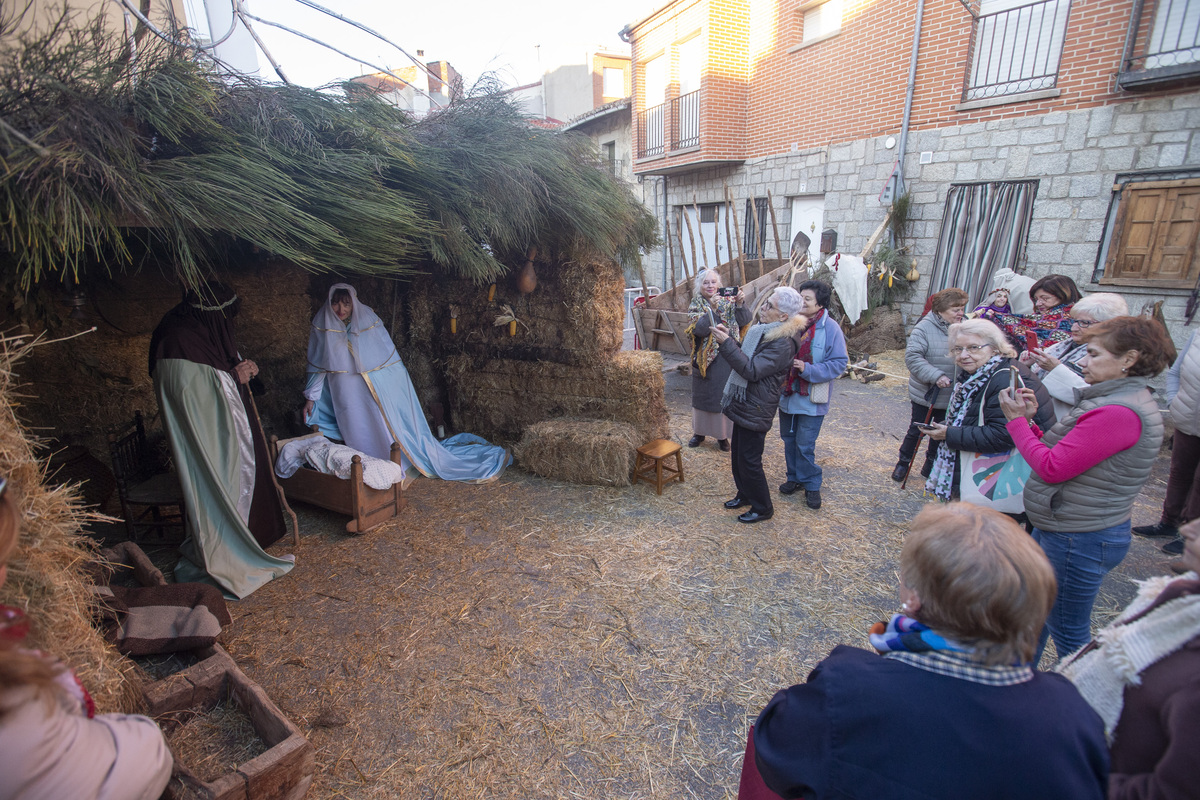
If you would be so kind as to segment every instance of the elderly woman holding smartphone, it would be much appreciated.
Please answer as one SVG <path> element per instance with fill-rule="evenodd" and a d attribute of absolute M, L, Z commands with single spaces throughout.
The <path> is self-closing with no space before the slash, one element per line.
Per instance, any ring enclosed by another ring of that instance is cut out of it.
<path fill-rule="evenodd" d="M 1039 425 L 1050 426 L 1054 420 L 1049 396 L 1039 381 L 1016 358 L 1015 350 L 995 324 L 984 319 L 974 319 L 951 325 L 948 334 L 949 348 L 957 366 L 965 376 L 954 386 L 947 408 L 945 422 L 922 427 L 933 440 L 945 443 L 939 449 L 925 489 L 944 501 L 958 499 L 961 471 L 960 452 L 1004 453 L 1013 449 L 1013 441 L 1006 427 L 1007 420 L 1000 407 L 1000 392 L 1012 383 L 1010 367 L 1017 368 L 1019 380 L 1036 393 L 1035 409 Z"/>
<path fill-rule="evenodd" d="M 802 301 L 796 289 L 786 286 L 775 289 L 759 309 L 759 323 L 750 327 L 741 346 L 724 325 L 717 325 L 712 332 L 719 344 L 720 355 L 732 368 L 722 396 L 722 409 L 733 422 L 731 467 L 737 494 L 723 505 L 728 509 L 751 507 L 737 518 L 741 523 L 753 523 L 770 519 L 773 514 L 773 505 L 761 462 L 766 435 L 773 425 L 781 387 L 799 347 L 796 337 L 809 322 L 800 312 Z"/>
<path fill-rule="evenodd" d="M 1079 362 L 1088 387 L 1078 392 L 1078 401 L 1072 411 L 1048 430 L 1035 420 L 1035 400 L 1028 390 L 1001 392 L 1000 403 L 1012 440 L 1033 470 L 1024 492 L 1026 513 L 1034 526 L 1032 533 L 1052 562 L 1058 582 L 1058 595 L 1041 637 L 1038 656 L 1052 634 L 1058 654 L 1063 657 L 1091 641 L 1091 611 L 1104 576 L 1122 561 L 1130 545 L 1130 524 L 1133 502 L 1148 478 L 1163 440 L 1162 416 L 1148 383 L 1172 362 L 1176 352 L 1162 325 L 1152 319 L 1125 316 L 1098 323 L 1084 334 L 1088 354 Z"/>
<path fill-rule="evenodd" d="M 751 320 L 751 312 L 744 308 L 744 293 L 739 287 L 722 288 L 720 274 L 715 270 L 708 269 L 700 272 L 695 279 L 693 298 L 688 310 L 689 324 L 685 332 L 692 340 L 692 419 L 693 435 L 688 443 L 688 447 L 697 447 L 708 437 L 715 438 L 721 451 L 728 451 L 733 422 L 721 412 L 721 396 L 730 373 L 730 365 L 718 356 L 719 343 L 712 335 L 712 328 L 722 324 L 736 340 L 741 340 L 741 331 Z"/>

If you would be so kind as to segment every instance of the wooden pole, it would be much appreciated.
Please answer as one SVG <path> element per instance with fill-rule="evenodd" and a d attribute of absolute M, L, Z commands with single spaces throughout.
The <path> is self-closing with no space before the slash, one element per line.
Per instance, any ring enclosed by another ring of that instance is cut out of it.
<path fill-rule="evenodd" d="M 689 234 L 689 238 L 691 246 L 692 262 L 692 272 L 694 276 L 699 268 L 699 263 L 697 257 L 696 241 L 691 223 L 690 218 L 686 213 L 686 206 L 683 210 L 683 217 Z"/>
<path fill-rule="evenodd" d="M 771 220 L 774 238 L 777 250 L 777 255 L 782 262 L 784 259 L 776 216 L 774 209 L 772 196 L 770 190 L 767 191 L 768 204 Z"/>
<path fill-rule="evenodd" d="M 680 248 L 680 253 L 681 271 L 683 280 L 687 281 L 690 277 L 689 265 L 686 259 L 686 254 L 682 237 L 682 229 L 677 224 L 676 229 L 677 242 Z"/>
<path fill-rule="evenodd" d="M 758 267 L 759 273 L 757 277 L 761 277 L 765 272 L 763 258 L 763 253 L 765 242 L 765 237 L 764 233 L 760 228 L 760 215 L 757 209 L 757 198 L 752 196 L 751 207 L 751 215 L 753 223 L 752 232 L 758 256 Z"/>
<path fill-rule="evenodd" d="M 707 254 L 707 250 L 705 241 L 703 237 L 703 232 L 700 209 L 699 209 L 697 196 L 694 193 L 693 200 L 693 206 L 697 220 L 697 224 L 699 231 L 699 236 L 701 247 L 701 252 L 705 269 L 710 269 L 710 263 Z"/>
<path fill-rule="evenodd" d="M 665 288 L 663 292 L 671 293 L 676 285 L 676 271 L 670 227 L 668 217 L 664 222 L 668 252 L 668 260 L 670 264 L 670 277 L 671 283 L 670 287 Z M 674 297 L 672 293 L 671 297 L 672 301 L 672 305 L 674 305 Z"/>
<path fill-rule="evenodd" d="M 727 185 L 724 190 L 725 194 L 724 211 L 725 209 L 725 225 L 727 252 L 727 258 L 730 266 L 729 268 L 731 284 L 740 285 L 736 271 L 736 266 L 733 256 L 733 247 L 730 230 L 730 213 L 731 205 L 729 201 L 729 191 Z"/>
<path fill-rule="evenodd" d="M 738 268 L 743 281 L 746 282 L 747 274 L 746 276 L 745 265 L 741 247 L 741 232 L 739 220 L 737 214 L 736 205 L 733 201 L 730 192 L 730 203 L 732 215 L 734 238 Z"/>

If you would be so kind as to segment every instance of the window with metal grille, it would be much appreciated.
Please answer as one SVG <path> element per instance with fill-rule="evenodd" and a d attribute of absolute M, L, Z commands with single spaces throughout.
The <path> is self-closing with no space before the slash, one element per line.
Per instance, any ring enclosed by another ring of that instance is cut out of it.
<path fill-rule="evenodd" d="M 744 235 L 743 250 L 745 257 L 757 257 L 763 254 L 766 238 L 767 210 L 767 198 L 754 198 L 753 200 L 747 199 L 745 209 Z M 752 213 L 752 202 L 754 211 Z"/>
<path fill-rule="evenodd" d="M 1055 88 L 1070 8 L 1070 0 L 1041 0 L 1031 3 L 1020 0 L 983 0 L 973 28 L 964 100 L 968 101 Z"/>

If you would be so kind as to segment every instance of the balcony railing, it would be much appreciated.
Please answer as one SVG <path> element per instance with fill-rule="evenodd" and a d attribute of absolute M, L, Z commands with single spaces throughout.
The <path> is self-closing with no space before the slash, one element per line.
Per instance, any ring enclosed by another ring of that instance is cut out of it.
<path fill-rule="evenodd" d="M 663 154 L 665 148 L 664 121 L 666 104 L 662 104 L 645 109 L 639 116 L 639 157 L 644 158 Z"/>
<path fill-rule="evenodd" d="M 965 102 L 1021 93 L 1055 88 L 1071 0 L 1042 0 L 1011 9 L 977 17 L 972 36 L 972 52 L 964 94 Z"/>
<path fill-rule="evenodd" d="M 1147 0 L 1143 3 L 1137 3 L 1127 36 L 1124 56 L 1117 83 L 1123 88 L 1131 90 L 1152 88 L 1200 76 L 1200 0 Z"/>
<path fill-rule="evenodd" d="M 672 123 L 672 140 L 671 145 L 673 150 L 685 149 L 699 145 L 700 141 L 700 91 L 698 90 L 670 100 Z"/>

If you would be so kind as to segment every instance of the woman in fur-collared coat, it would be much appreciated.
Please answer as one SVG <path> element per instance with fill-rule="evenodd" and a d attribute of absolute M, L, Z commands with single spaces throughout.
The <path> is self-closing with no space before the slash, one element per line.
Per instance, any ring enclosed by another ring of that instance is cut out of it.
<path fill-rule="evenodd" d="M 723 411 L 733 422 L 731 467 L 738 494 L 724 504 L 727 509 L 751 508 L 738 517 L 739 522 L 752 523 L 769 519 L 773 514 L 773 505 L 762 465 L 762 458 L 766 434 L 772 427 L 778 403 L 781 383 L 792 365 L 798 346 L 795 336 L 807 325 L 807 318 L 798 313 L 801 305 L 800 294 L 788 286 L 776 289 L 759 310 L 759 323 L 751 326 L 740 346 L 723 324 L 713 328 L 712 333 L 719 343 L 719 353 L 733 368 L 721 399 Z"/>

